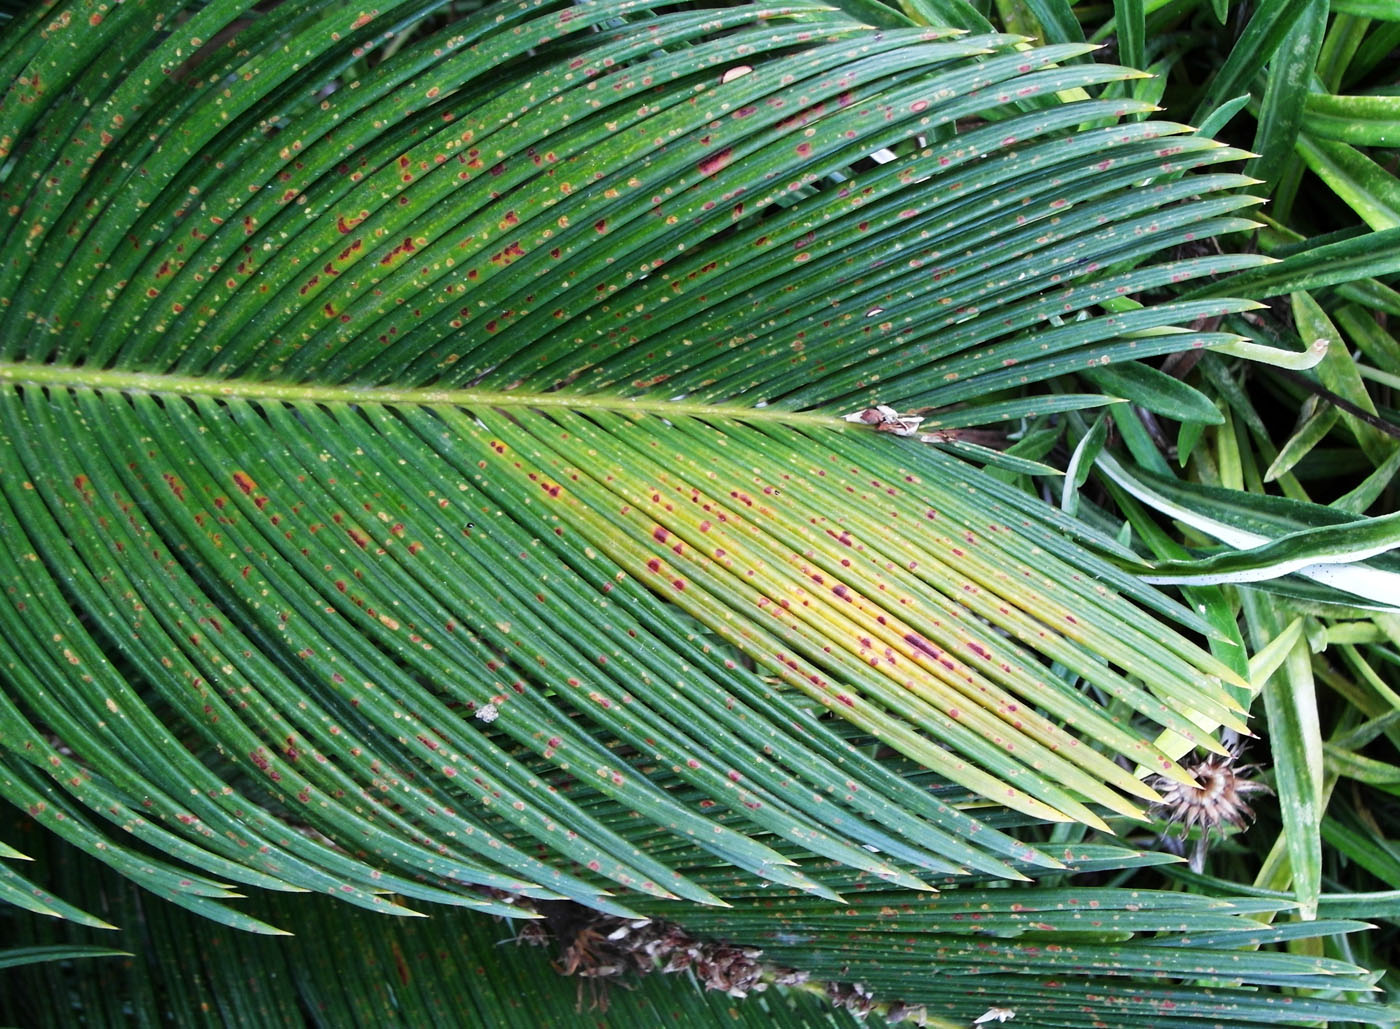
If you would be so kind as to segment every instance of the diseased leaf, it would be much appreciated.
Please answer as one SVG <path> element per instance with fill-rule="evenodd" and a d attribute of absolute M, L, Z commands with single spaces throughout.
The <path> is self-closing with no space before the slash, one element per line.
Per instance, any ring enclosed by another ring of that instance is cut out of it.
<path fill-rule="evenodd" d="M 1005 37 L 891 26 L 879 36 L 820 7 L 653 12 L 631 2 L 577 9 L 542 2 L 455 23 L 350 75 L 350 60 L 402 33 L 429 5 L 364 17 L 292 3 L 236 23 L 237 4 L 212 4 L 174 35 L 110 47 L 140 26 L 125 16 L 63 26 L 71 51 L 10 50 L 9 138 L 23 141 L 0 189 L 11 197 L 36 175 L 52 184 L 41 200 L 9 209 L 3 416 L 9 566 L 26 599 L 6 614 L 17 678 L 6 740 L 54 756 L 39 721 L 73 754 L 8 786 L 12 800 L 59 789 L 71 838 L 95 851 L 110 819 L 220 880 L 333 892 L 366 906 L 406 911 L 381 894 L 500 910 L 483 888 L 625 912 L 627 892 L 713 904 L 720 898 L 666 861 L 667 841 L 689 841 L 750 874 L 831 898 L 775 842 L 910 888 L 965 868 L 1016 876 L 1008 860 L 1055 864 L 861 757 L 838 730 L 848 725 L 952 783 L 1038 818 L 1105 824 L 1092 806 L 1133 816 L 1155 795 L 1110 756 L 1182 777 L 1134 720 L 1213 746 L 1197 724 L 1242 724 L 1209 656 L 1148 626 L 1073 553 L 956 494 L 946 477 L 977 475 L 810 409 L 922 395 L 943 403 L 1080 366 L 1214 341 L 1215 334 L 1150 334 L 1174 322 L 1243 308 L 1221 300 L 1045 323 L 1121 295 L 1253 262 L 1211 257 L 1111 271 L 1147 248 L 1242 226 L 1237 174 L 1178 175 L 1239 156 L 1170 124 L 1108 124 L 1140 104 L 1089 100 L 1030 108 L 1024 101 L 1123 77 L 1125 70 L 1065 62 L 1084 46 L 1019 50 Z M 227 890 L 113 854 L 126 872 L 225 919 Z M 1121 702 L 1111 715 L 1058 681 L 1046 658 Z M 594 797 L 635 810 L 635 825 L 605 825 L 588 813 Z M 704 799 L 688 803 L 653 782 L 667 768 Z M 261 91 L 224 94 L 226 75 L 257 76 Z M 54 713 L 43 698 L 52 674 L 71 678 Z M 1188 620 L 1121 577 L 1117 589 Z M 981 113 L 997 120 L 963 133 L 956 120 Z M 55 61 L 31 97 L 32 62 Z M 225 28 L 240 46 L 199 49 Z M 91 113 L 73 119 L 70 96 L 86 95 Z"/>
<path fill-rule="evenodd" d="M 1201 244 L 1256 225 L 1239 152 L 1125 99 L 1139 73 L 1093 62 L 1068 3 L 1030 5 L 1057 44 L 1035 49 L 982 23 L 987 5 L 526 3 L 478 6 L 399 0 L 363 12 L 334 2 L 212 3 L 35 9 L 4 24 L 0 113 L 0 580 L 0 793 L 33 825 L 79 848 L 25 897 L 42 926 L 65 896 L 141 931 L 173 969 L 186 914 L 148 900 L 91 906 L 91 859 L 197 915 L 222 922 L 209 966 L 122 1001 L 118 1015 L 201 1011 L 206 984 L 225 1023 L 450 1021 L 451 988 L 416 973 L 439 957 L 456 976 L 520 970 L 505 958 L 468 966 L 435 936 L 439 919 L 577 911 L 616 932 L 719 911 L 816 939 L 837 1001 L 865 1004 L 850 967 L 964 1022 L 1045 997 L 1052 1016 L 1276 1024 L 1282 989 L 1357 989 L 1362 972 L 1344 960 L 1238 949 L 1314 937 L 1248 917 L 1280 904 L 1116 897 L 1104 925 L 1073 927 L 1071 896 L 1018 887 L 1054 930 L 1032 924 L 1005 887 L 1035 878 L 1162 866 L 1171 856 L 1140 849 L 1154 782 L 1191 787 L 1176 753 L 1225 750 L 1215 731 L 1247 732 L 1236 642 L 1215 605 L 1197 613 L 1087 548 L 1126 560 L 1126 543 L 1047 505 L 1022 488 L 1054 461 L 1066 414 L 1105 402 L 1046 380 L 1189 348 L 1237 346 L 1244 299 L 1169 299 L 1192 280 L 1249 273 L 1264 259 Z M 982 939 L 922 899 L 985 886 L 999 935 Z M 363 940 L 361 979 L 274 936 L 291 930 Z M 907 953 L 856 940 L 839 975 L 833 925 L 843 919 L 880 944 L 885 907 L 916 937 Z M 47 964 L 31 970 L 86 1012 L 117 1011 L 93 984 Z M 491 1021 L 546 1015 L 516 987 L 482 1001 Z M 1310 1021 L 1359 1004 L 1310 1000 L 1287 1009 Z M 1166 406 L 1205 417 L 1200 394 L 1174 389 Z M 399 916 L 364 934 L 354 907 Z M 560 967 L 597 971 L 575 947 Z M 1122 980 L 1108 996 L 1083 969 Z M 1021 442 L 980 433 L 998 418 Z M 1201 982 L 1239 979 L 1216 1000 Z M 772 938 L 775 956 L 812 941 Z"/>

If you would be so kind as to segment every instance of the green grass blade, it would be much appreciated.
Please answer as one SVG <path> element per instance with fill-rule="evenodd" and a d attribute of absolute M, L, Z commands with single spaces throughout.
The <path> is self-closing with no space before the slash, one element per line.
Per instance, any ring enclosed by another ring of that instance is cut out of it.
<path fill-rule="evenodd" d="M 1307 166 L 1352 209 L 1360 219 L 1374 230 L 1379 231 L 1400 227 L 1400 180 L 1354 147 L 1344 143 L 1312 139 L 1305 133 L 1298 137 L 1296 148 Z"/>
<path fill-rule="evenodd" d="M 1293 159 L 1294 146 L 1306 118 L 1305 114 L 1314 95 L 1310 93 L 1313 73 L 1324 37 L 1329 7 L 1328 0 L 1315 0 L 1302 11 L 1269 61 L 1266 83 L 1260 105 L 1256 132 L 1252 149 L 1260 155 L 1249 166 L 1249 172 L 1264 181 L 1266 190 L 1271 191 Z"/>
<path fill-rule="evenodd" d="M 1393 228 L 1336 241 L 1311 245 L 1270 266 L 1240 272 L 1194 290 L 1188 296 L 1217 296 L 1232 295 L 1271 296 L 1337 284 L 1359 279 L 1388 276 L 1400 269 L 1400 228 Z"/>

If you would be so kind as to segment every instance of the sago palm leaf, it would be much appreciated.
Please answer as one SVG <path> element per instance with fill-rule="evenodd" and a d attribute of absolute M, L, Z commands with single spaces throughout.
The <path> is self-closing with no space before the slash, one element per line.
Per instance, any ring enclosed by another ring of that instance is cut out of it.
<path fill-rule="evenodd" d="M 440 906 L 426 919 L 390 919 L 324 898 L 262 896 L 248 901 L 261 916 L 295 933 L 280 938 L 236 932 L 155 899 L 30 825 L 14 838 L 43 858 L 55 889 L 132 930 L 115 935 L 39 916 L 5 918 L 7 937 L 26 953 L 70 951 L 124 942 L 143 951 L 136 961 L 96 957 L 66 965 L 55 960 L 0 974 L 0 1021 L 28 1026 L 155 1024 L 289 1026 L 594 1026 L 609 1029 L 844 1026 L 898 1024 L 963 1029 L 989 1012 L 1008 1012 L 1031 1029 L 1090 1025 L 1120 1029 L 1179 1026 L 1243 1027 L 1312 1024 L 1328 1019 L 1392 1025 L 1400 1013 L 1368 1001 L 1357 968 L 1335 958 L 1258 949 L 1264 945 L 1354 930 L 1364 924 L 1335 918 L 1264 924 L 1289 902 L 1273 897 L 1223 899 L 1190 893 L 1080 886 L 962 889 L 935 895 L 854 883 L 855 895 L 840 905 L 772 888 L 733 894 L 734 908 L 689 911 L 698 939 L 668 926 L 615 918 L 595 930 L 591 964 L 565 979 L 549 969 L 580 962 L 578 912 L 550 910 L 546 922 L 503 921 Z M 1072 868 L 1088 872 L 1124 861 L 1121 848 L 1081 845 L 1061 851 Z M 1277 986 L 1329 991 L 1318 997 L 1280 995 Z M 627 967 L 628 976 L 601 974 L 615 961 Z M 710 939 L 743 940 L 744 948 L 713 946 Z M 1337 997 L 1338 986 L 1362 991 L 1358 1000 Z M 1190 981 L 1203 976 L 1217 980 L 1208 990 Z M 1171 859 L 1143 854 L 1140 864 Z"/>
<path fill-rule="evenodd" d="M 1198 618 L 1079 549 L 1074 524 L 956 458 L 839 417 L 873 404 L 918 407 L 1014 399 L 1021 387 L 1069 370 L 1234 338 L 1166 327 L 1249 306 L 1221 299 L 1124 311 L 1116 299 L 1252 263 L 1247 256 L 1153 260 L 1160 250 L 1244 226 L 1240 176 L 1212 169 L 1241 155 L 1171 124 L 1120 120 L 1144 105 L 1073 97 L 1132 72 L 1068 60 L 1084 47 L 1018 48 L 1016 39 L 915 28 L 877 32 L 816 4 L 661 10 L 640 3 L 488 5 L 467 18 L 423 0 L 360 12 L 339 3 L 45 4 L 0 36 L 2 169 L 0 581 L 4 581 L 0 792 L 35 819 L 157 893 L 238 926 L 263 924 L 224 903 L 238 886 L 321 891 L 387 911 L 418 900 L 510 911 L 492 890 L 626 913 L 637 896 L 715 904 L 690 848 L 737 874 L 836 898 L 821 869 L 847 869 L 910 890 L 963 875 L 1016 877 L 1060 862 L 936 796 L 915 770 L 1037 819 L 1104 824 L 1154 797 L 1124 766 L 1186 776 L 1149 742 L 1163 729 L 1218 750 L 1205 727 L 1245 728 L 1223 666 L 1160 619 L 1205 631 Z"/>

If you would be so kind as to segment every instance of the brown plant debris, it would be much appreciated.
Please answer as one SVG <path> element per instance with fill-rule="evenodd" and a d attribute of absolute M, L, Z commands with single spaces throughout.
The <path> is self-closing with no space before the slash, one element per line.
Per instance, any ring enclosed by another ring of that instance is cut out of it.
<path fill-rule="evenodd" d="M 1191 857 L 1191 868 L 1199 873 L 1202 869 L 1209 835 L 1214 831 L 1226 828 L 1242 829 L 1253 820 L 1254 812 L 1245 798 L 1252 794 L 1272 792 L 1266 784 L 1249 777 L 1260 769 L 1257 764 L 1238 765 L 1241 750 L 1237 745 L 1225 754 L 1213 754 L 1181 766 L 1196 779 L 1196 784 L 1185 784 L 1156 775 L 1149 782 L 1162 796 L 1152 807 L 1152 812 L 1172 824 L 1180 824 L 1182 840 L 1195 828 L 1201 832 Z"/>
<path fill-rule="evenodd" d="M 921 1026 L 926 1016 L 923 1008 L 899 1003 L 878 1003 L 863 983 L 811 983 L 805 971 L 763 963 L 761 949 L 693 938 L 679 926 L 659 919 L 627 918 L 601 914 L 570 901 L 537 902 L 536 907 L 543 920 L 534 922 L 528 943 L 539 943 L 546 934 L 557 942 L 560 956 L 552 963 L 560 974 L 580 978 L 579 1006 L 582 1010 L 584 980 L 590 992 L 590 1009 L 608 1010 L 607 989 L 613 985 L 626 986 L 624 976 L 654 973 L 675 973 L 689 969 L 707 989 L 720 990 L 735 998 L 743 998 L 777 985 L 823 993 L 837 1007 L 845 1007 L 861 1018 L 876 1010 L 891 1022 L 907 1020 Z"/>
<path fill-rule="evenodd" d="M 926 443 L 944 443 L 965 442 L 996 449 L 1005 448 L 1010 441 L 1005 432 L 992 430 L 961 428 L 934 429 L 930 432 L 919 432 L 920 426 L 926 417 L 912 412 L 903 414 L 888 405 L 878 405 L 843 415 L 844 421 L 868 425 L 879 431 L 902 437 L 915 437 L 918 441 Z"/>

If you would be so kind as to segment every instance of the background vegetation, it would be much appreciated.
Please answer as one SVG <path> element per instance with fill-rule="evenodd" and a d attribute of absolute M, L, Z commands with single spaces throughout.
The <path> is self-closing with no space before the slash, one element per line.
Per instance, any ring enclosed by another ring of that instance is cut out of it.
<path fill-rule="evenodd" d="M 1400 9 L 1386 0 L 844 1 L 837 9 L 673 4 L 244 4 L 216 2 L 15 5 L 2 31 L 0 385 L 4 385 L 2 819 L 0 1020 L 25 1025 L 826 1025 L 912 1016 L 955 1027 L 1014 1011 L 1016 1026 L 1389 1024 L 1400 901 L 1400 562 L 1395 562 L 1400 374 Z M 1239 752 L 1252 823 L 1149 805 L 1141 777 L 1192 803 L 1180 771 Z M 905 622 L 886 641 L 919 670 L 910 701 L 868 659 L 894 612 Z M 752 587 L 703 542 L 697 490 L 735 521 L 726 543 Z M 836 576 L 865 606 L 834 601 L 811 576 Z M 638 978 L 653 961 L 690 971 Z"/>

